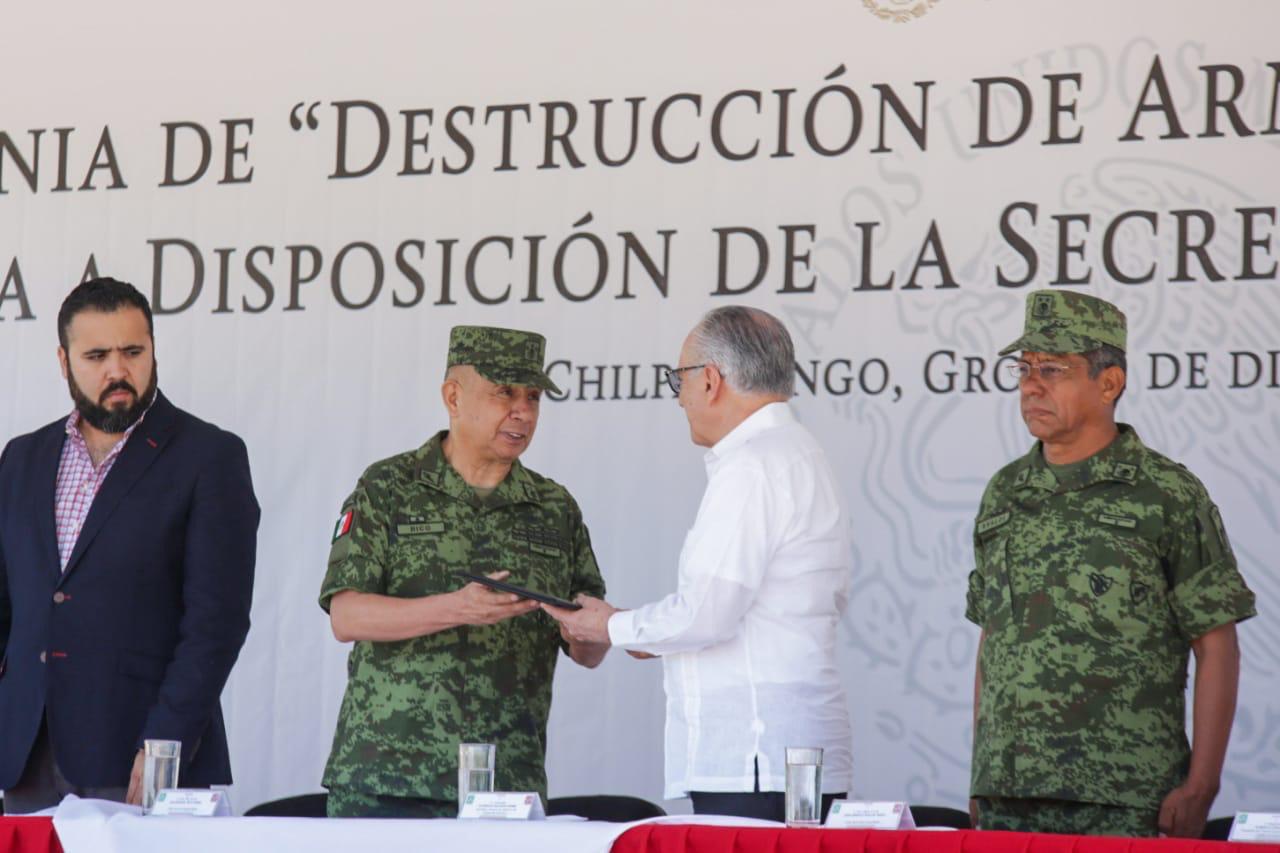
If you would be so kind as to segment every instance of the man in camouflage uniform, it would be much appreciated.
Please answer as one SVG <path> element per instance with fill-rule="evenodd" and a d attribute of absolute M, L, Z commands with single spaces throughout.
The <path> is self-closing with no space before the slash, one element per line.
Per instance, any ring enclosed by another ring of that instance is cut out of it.
<path fill-rule="evenodd" d="M 450 425 L 419 448 L 369 466 L 341 508 L 320 597 L 339 641 L 356 641 L 348 662 L 349 680 L 323 782 L 329 789 L 330 816 L 452 817 L 456 814 L 458 743 L 485 742 L 497 744 L 496 789 L 547 793 L 544 761 L 553 672 L 561 646 L 582 666 L 596 667 L 608 646 L 570 642 L 536 603 L 458 579 L 456 570 L 478 572 L 567 599 L 583 593 L 601 597 L 605 590 L 578 505 L 562 486 L 523 467 L 518 459 L 533 438 L 543 390 L 558 390 L 543 371 L 545 339 L 528 331 L 456 326 L 451 334 L 443 397 Z"/>
<path fill-rule="evenodd" d="M 1000 353 L 1017 351 L 1022 416 L 1037 442 L 1028 454 L 1001 469 L 986 487 L 975 524 L 976 568 L 969 577 L 966 617 L 982 627 L 975 684 L 975 721 L 971 789 L 978 826 L 983 829 L 1136 835 L 1198 836 L 1217 789 L 1235 707 L 1239 666 L 1235 623 L 1255 615 L 1254 597 L 1239 574 L 1219 513 L 1200 481 L 1185 468 L 1144 446 L 1131 426 L 1114 422 L 1114 408 L 1125 387 L 1125 317 L 1114 305 L 1070 291 L 1040 291 L 1029 294 L 1024 335 Z M 1185 732 L 1185 688 L 1189 651 L 1196 657 L 1192 745 Z"/>

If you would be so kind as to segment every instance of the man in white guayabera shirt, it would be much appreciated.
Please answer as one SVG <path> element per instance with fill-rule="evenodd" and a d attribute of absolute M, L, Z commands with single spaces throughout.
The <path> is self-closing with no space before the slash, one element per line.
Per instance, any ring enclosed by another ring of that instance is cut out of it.
<path fill-rule="evenodd" d="M 810 433 L 796 419 L 788 402 L 794 393 L 794 348 L 786 328 L 768 312 L 730 305 L 709 312 L 685 339 L 678 366 L 666 377 L 688 419 L 693 442 L 706 448 L 707 489 L 679 557 L 678 589 L 664 599 L 624 612 L 598 599 L 579 595 L 579 612 L 544 606 L 573 641 L 610 642 L 638 657 L 662 656 L 667 704 L 665 759 L 667 799 L 691 795 L 695 812 L 783 820 L 786 746 L 823 747 L 823 791 L 846 792 L 851 782 L 851 734 L 844 693 L 835 661 L 837 624 L 846 606 L 852 558 L 846 518 L 826 456 Z M 823 814 L 837 796 L 824 796 Z"/>

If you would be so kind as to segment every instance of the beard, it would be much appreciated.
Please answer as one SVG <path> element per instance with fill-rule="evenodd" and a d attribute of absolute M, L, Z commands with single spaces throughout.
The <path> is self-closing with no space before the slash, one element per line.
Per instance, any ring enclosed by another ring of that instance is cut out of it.
<path fill-rule="evenodd" d="M 111 383 L 104 389 L 97 402 L 90 399 L 77 384 L 71 370 L 67 372 L 68 387 L 76 409 L 85 422 L 103 433 L 116 434 L 125 432 L 139 420 L 154 400 L 157 393 L 157 369 L 153 361 L 151 380 L 141 397 L 131 384 L 123 380 Z M 129 404 L 119 404 L 109 407 L 100 402 L 116 390 L 124 390 L 133 394 L 133 402 Z"/>

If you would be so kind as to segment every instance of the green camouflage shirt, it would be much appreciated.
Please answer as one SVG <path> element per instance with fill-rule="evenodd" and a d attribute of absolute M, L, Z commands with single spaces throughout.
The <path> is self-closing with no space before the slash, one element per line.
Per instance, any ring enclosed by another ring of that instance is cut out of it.
<path fill-rule="evenodd" d="M 1043 798 L 1152 808 L 1186 777 L 1189 759 L 1184 700 L 1190 642 L 1214 628 L 1255 616 L 1254 596 L 1240 575 L 1218 512 L 1201 483 L 1184 467 L 1145 447 L 1131 428 L 1124 424 L 1112 444 L 1081 464 L 1065 468 L 1061 482 L 1043 458 L 1041 444 L 997 473 L 986 488 L 975 525 L 976 568 L 969 577 L 966 617 L 983 628 L 982 678 L 972 763 L 971 796 Z"/>
<path fill-rule="evenodd" d="M 496 790 L 547 792 L 544 762 L 553 673 L 562 643 L 557 625 L 543 612 L 537 611 L 491 626 L 465 626 L 398 642 L 356 641 L 348 659 L 348 683 L 323 781 L 326 786 L 346 786 L 376 794 L 450 800 L 455 798 L 459 742 L 496 743 Z M 450 592 L 465 585 L 453 572 L 510 570 L 510 582 L 569 599 L 583 592 L 602 598 L 605 590 L 578 505 L 562 486 L 515 463 L 508 475 L 491 495 L 481 500 L 446 460 L 441 448 L 444 431 L 417 449 L 371 465 L 343 505 L 319 599 L 324 610 L 337 592 L 349 590 L 406 598 Z"/>

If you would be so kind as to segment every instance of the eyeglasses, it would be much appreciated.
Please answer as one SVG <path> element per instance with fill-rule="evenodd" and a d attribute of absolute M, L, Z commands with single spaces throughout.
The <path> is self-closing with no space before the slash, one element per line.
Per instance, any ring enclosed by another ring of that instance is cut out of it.
<path fill-rule="evenodd" d="M 671 389 L 674 395 L 678 397 L 682 386 L 683 380 L 681 374 L 687 371 L 699 369 L 708 366 L 705 363 L 665 370 L 663 379 Z"/>
<path fill-rule="evenodd" d="M 1008 373 L 1020 382 L 1029 379 L 1033 373 L 1038 373 L 1039 377 L 1044 383 L 1052 385 L 1066 377 L 1073 370 L 1072 366 L 1056 362 L 1047 361 L 1034 364 L 1020 360 L 1007 366 Z"/>

